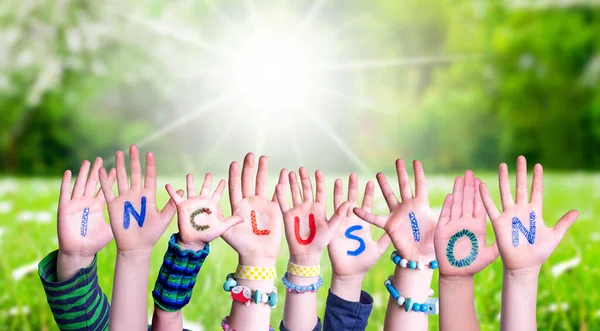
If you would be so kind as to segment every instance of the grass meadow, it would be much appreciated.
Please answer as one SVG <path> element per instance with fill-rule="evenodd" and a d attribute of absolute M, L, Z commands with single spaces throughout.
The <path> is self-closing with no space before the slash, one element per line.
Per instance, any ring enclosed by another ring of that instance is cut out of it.
<path fill-rule="evenodd" d="M 539 281 L 537 321 L 539 330 L 600 330 L 600 262 L 600 174 L 576 173 L 548 173 L 545 179 L 544 220 L 551 225 L 569 209 L 578 209 L 581 215 L 561 244 L 543 267 Z M 56 210 L 60 179 L 25 179 L 0 177 L 0 289 L 0 330 L 57 330 L 37 274 L 37 264 L 44 256 L 58 247 L 56 232 Z M 193 330 L 219 330 L 220 319 L 229 313 L 230 301 L 228 294 L 221 287 L 226 274 L 235 270 L 237 254 L 219 238 L 211 246 L 211 253 L 200 273 L 191 303 L 183 310 L 185 325 Z M 482 330 L 499 330 L 502 272 L 501 260 L 499 259 L 475 277 L 475 304 Z M 367 275 L 363 286 L 375 299 L 368 330 L 382 330 L 388 294 L 382 283 L 395 268 L 389 259 L 390 247 L 388 255 L 384 256 Z M 102 288 L 110 299 L 116 250 L 114 241 L 98 255 L 99 280 Z M 451 191 L 453 175 L 428 176 L 431 206 L 438 212 L 446 193 Z M 150 292 L 157 275 L 170 233 L 177 231 L 175 221 L 156 245 L 153 253 L 148 295 L 149 315 L 152 302 Z M 323 316 L 331 272 L 330 264 L 324 252 L 321 265 L 325 285 L 319 292 L 319 316 Z M 288 256 L 287 247 L 283 244 L 277 266 L 279 278 L 283 273 Z M 494 173 L 486 173 L 483 177 L 498 201 L 497 182 Z M 272 311 L 271 324 L 277 327 L 283 315 L 283 303 Z M 388 209 L 378 191 L 374 212 L 385 215 Z M 438 316 L 431 316 L 429 330 L 438 330 Z M 159 206 L 167 199 L 167 193 L 161 189 L 158 193 Z M 183 177 L 171 182 L 177 187 L 183 187 Z M 280 295 L 285 293 L 281 281 L 276 281 Z M 488 222 L 488 241 L 495 240 Z M 230 211 L 225 197 L 222 202 L 225 213 Z M 333 188 L 333 176 L 327 180 L 329 191 Z M 437 271 L 432 286 L 437 291 Z M 361 186 L 366 178 L 361 178 Z M 376 236 L 381 231 L 373 231 Z"/>

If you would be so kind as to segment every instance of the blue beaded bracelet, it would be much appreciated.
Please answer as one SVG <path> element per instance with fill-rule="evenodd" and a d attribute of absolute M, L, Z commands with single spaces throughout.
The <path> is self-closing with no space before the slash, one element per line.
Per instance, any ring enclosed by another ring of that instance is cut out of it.
<path fill-rule="evenodd" d="M 405 298 L 401 296 L 397 290 L 393 285 L 391 281 L 391 276 L 389 276 L 384 283 L 387 290 L 390 295 L 398 304 L 398 305 L 403 306 L 406 312 L 412 311 L 417 312 L 422 312 L 428 314 L 438 314 L 438 298 L 431 298 L 435 292 L 430 288 L 429 296 L 430 298 L 426 299 L 424 303 L 420 304 L 416 302 L 411 298 Z"/>
<path fill-rule="evenodd" d="M 267 294 L 266 293 L 262 293 L 258 290 L 252 291 L 248 287 L 239 285 L 234 278 L 234 272 L 227 275 L 225 283 L 223 285 L 223 289 L 228 292 L 232 292 L 230 298 L 235 301 L 248 305 L 252 302 L 256 304 L 263 303 L 267 304 L 270 308 L 275 308 L 278 300 L 277 289 L 274 287 L 272 292 Z"/>
<path fill-rule="evenodd" d="M 297 292 L 295 293 L 302 294 L 308 292 L 316 292 L 323 284 L 323 280 L 319 275 L 317 283 L 305 286 L 295 285 L 289 282 L 288 277 L 288 273 L 286 272 L 283 277 L 282 280 L 284 286 L 288 292 Z"/>
<path fill-rule="evenodd" d="M 433 260 L 426 264 L 420 263 L 422 262 L 411 261 L 401 258 L 397 252 L 398 251 L 394 251 L 391 255 L 391 259 L 394 263 L 395 264 L 403 268 L 406 268 L 422 270 L 424 267 L 428 267 L 432 269 L 436 269 L 438 268 L 438 264 L 437 260 Z"/>

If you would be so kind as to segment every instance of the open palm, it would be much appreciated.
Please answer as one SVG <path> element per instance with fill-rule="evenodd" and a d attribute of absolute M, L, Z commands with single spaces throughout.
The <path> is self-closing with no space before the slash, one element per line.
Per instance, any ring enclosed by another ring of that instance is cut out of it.
<path fill-rule="evenodd" d="M 285 196 L 285 189 L 284 185 L 278 185 L 276 189 L 277 198 L 284 220 L 285 233 L 290 252 L 290 259 L 293 263 L 310 266 L 319 264 L 321 255 L 333 237 L 341 221 L 347 212 L 347 205 L 337 209 L 333 217 L 328 222 L 326 214 L 326 191 L 323 173 L 317 169 L 315 174 L 316 186 L 316 194 L 313 198 L 312 184 L 307 170 L 302 167 L 299 171 L 302 188 L 300 191 L 296 174 L 292 171 L 289 175 L 290 187 L 292 196 L 293 208 L 290 209 Z"/>
<path fill-rule="evenodd" d="M 226 185 L 225 181 L 221 180 L 212 196 L 210 194 L 212 179 L 212 174 L 206 174 L 202 188 L 199 195 L 196 195 L 194 185 L 194 178 L 190 173 L 186 177 L 187 189 L 187 199 L 180 197 L 169 183 L 166 186 L 166 190 L 175 202 L 177 207 L 179 235 L 181 242 L 185 244 L 196 244 L 202 246 L 212 241 L 232 226 L 243 221 L 243 218 L 239 216 L 233 216 L 227 219 L 224 218 L 218 205 Z"/>
<path fill-rule="evenodd" d="M 457 177 L 454 184 L 453 193 L 445 198 L 435 235 L 435 247 L 441 276 L 468 276 L 476 274 L 494 261 L 498 256 L 498 248 L 495 242 L 491 247 L 486 247 L 486 215 L 481 196 L 477 188 L 480 183 L 480 179 L 475 179 L 472 171 L 467 171 L 464 177 Z"/>
<path fill-rule="evenodd" d="M 116 198 L 112 189 L 112 183 L 109 182 L 104 168 L 100 168 L 100 179 L 103 191 L 107 201 L 111 227 L 114 234 L 118 250 L 122 251 L 139 250 L 151 250 L 171 221 L 176 210 L 174 200 L 169 200 L 161 212 L 156 208 L 156 167 L 154 155 L 148 152 L 146 156 L 146 164 L 145 179 L 142 187 L 142 173 L 138 149 L 136 145 L 131 145 L 129 150 L 130 154 L 130 164 L 131 180 L 128 184 L 127 172 L 125 166 L 124 155 L 123 151 L 117 151 L 115 158 L 118 189 L 119 194 Z"/>
<path fill-rule="evenodd" d="M 391 241 L 388 235 L 384 233 L 378 241 L 372 240 L 371 228 L 370 224 L 357 217 L 352 210 L 358 203 L 358 179 L 356 174 L 350 174 L 349 179 L 347 200 L 348 206 L 346 216 L 328 246 L 328 253 L 332 263 L 333 273 L 336 276 L 348 276 L 363 275 L 377 262 L 387 249 Z M 366 183 L 361 209 L 367 212 L 371 212 L 374 196 L 374 184 L 370 181 Z M 343 183 L 341 179 L 337 179 L 334 188 L 334 208 L 337 210 L 342 204 L 344 199 L 343 194 Z"/>
<path fill-rule="evenodd" d="M 281 224 L 282 216 L 275 195 L 271 201 L 267 197 L 268 160 L 264 155 L 260 158 L 255 183 L 254 176 L 254 156 L 251 152 L 245 156 L 242 172 L 241 181 L 237 162 L 232 162 L 229 169 L 229 192 L 232 215 L 241 216 L 245 221 L 232 227 L 222 234 L 222 238 L 239 254 L 241 260 L 273 262 L 279 254 L 282 228 Z M 287 185 L 287 173 L 285 169 L 280 172 L 279 184 Z"/>
<path fill-rule="evenodd" d="M 362 219 L 385 230 L 400 255 L 405 259 L 419 261 L 429 261 L 434 259 L 434 252 L 433 239 L 436 226 L 436 218 L 429 204 L 424 172 L 421 163 L 415 160 L 413 164 L 415 177 L 415 186 L 416 194 L 413 195 L 406 167 L 402 160 L 397 160 L 396 165 L 402 202 L 397 200 L 385 177 L 382 173 L 377 173 L 377 179 L 390 211 L 388 216 L 377 216 L 358 208 L 354 208 L 355 214 Z"/>
<path fill-rule="evenodd" d="M 87 160 L 83 161 L 71 195 L 70 189 L 71 177 L 71 171 L 67 170 L 63 177 L 58 208 L 57 227 L 58 238 L 60 249 L 63 254 L 89 257 L 93 256 L 105 247 L 114 237 L 109 224 L 105 222 L 104 216 L 105 200 L 101 190 L 97 192 L 98 176 L 98 171 L 102 164 L 102 158 L 96 158 L 90 174 L 88 175 L 90 164 Z M 114 182 L 116 169 L 112 169 L 108 176 L 108 182 Z"/>
<path fill-rule="evenodd" d="M 527 167 L 525 157 L 519 156 L 517 160 L 516 189 L 516 198 L 514 202 L 510 189 L 507 164 L 502 163 L 499 168 L 499 184 L 503 213 L 499 212 L 490 196 L 485 184 L 480 184 L 480 189 L 484 205 L 491 220 L 498 244 L 501 257 L 505 268 L 509 270 L 516 270 L 532 268 L 539 268 L 547 259 L 558 245 L 567 231 L 578 217 L 578 212 L 573 210 L 565 214 L 554 227 L 550 228 L 546 226 L 542 216 L 543 188 L 543 170 L 540 164 L 535 164 L 530 201 L 527 197 Z"/>

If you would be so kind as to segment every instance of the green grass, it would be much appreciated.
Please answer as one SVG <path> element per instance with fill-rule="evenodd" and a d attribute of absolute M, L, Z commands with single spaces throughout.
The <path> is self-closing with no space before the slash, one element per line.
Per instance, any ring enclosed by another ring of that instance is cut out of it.
<path fill-rule="evenodd" d="M 594 218 L 600 217 L 600 174 L 569 173 L 571 174 L 546 174 L 545 183 L 544 218 L 551 225 L 568 209 L 579 209 L 582 215 L 543 268 L 540 277 L 538 296 L 538 326 L 540 330 L 600 330 L 600 294 L 597 290 L 600 279 L 600 269 L 597 262 L 600 258 L 600 222 Z M 0 182 L 0 288 L 0 330 L 57 330 L 45 298 L 44 293 L 36 272 L 31 272 L 18 281 L 11 274 L 16 268 L 37 262 L 51 251 L 57 249 L 55 216 L 60 179 L 20 179 L 2 178 Z M 225 275 L 235 269 L 237 254 L 219 238 L 211 246 L 211 253 L 200 274 L 191 303 L 184 310 L 184 320 L 204 326 L 204 330 L 216 330 L 222 317 L 228 314 L 230 306 L 228 295 L 221 288 Z M 500 258 L 495 263 L 476 276 L 475 303 L 482 330 L 497 330 L 499 326 L 502 268 Z M 383 324 L 387 294 L 383 285 L 385 278 L 394 271 L 388 255 L 383 257 L 367 275 L 363 287 L 376 299 L 368 330 L 380 330 Z M 100 285 L 110 298 L 115 258 L 115 245 L 113 241 L 98 257 Z M 452 176 L 429 176 L 428 181 L 431 205 L 438 209 L 446 193 L 451 189 Z M 177 230 L 174 221 L 171 227 L 155 247 L 149 279 L 148 304 L 152 303 L 150 291 L 156 278 L 169 234 Z M 331 273 L 331 268 L 325 252 L 322 263 L 324 287 L 319 293 L 319 309 L 322 316 Z M 555 278 L 550 271 L 553 265 L 579 256 L 582 261 L 576 266 Z M 42 212 L 51 217 L 49 222 L 20 221 L 26 211 Z M 279 276 L 283 273 L 288 255 L 287 249 L 283 244 L 278 264 Z M 271 323 L 276 326 L 282 318 L 283 303 L 272 311 Z M 497 197 L 495 174 L 488 174 L 483 177 Z M 375 211 L 380 214 L 388 213 L 380 195 L 377 199 Z M 431 316 L 429 330 L 438 330 L 438 316 Z M 163 190 L 159 190 L 158 201 L 166 201 L 167 195 Z M 279 292 L 284 293 L 281 282 L 277 281 Z M 437 274 L 431 288 L 437 289 Z M 494 240 L 491 227 L 487 239 Z M 26 311 L 14 311 L 16 307 L 26 307 Z M 173 182 L 182 188 L 183 180 Z M 333 177 L 327 182 L 331 190 Z"/>

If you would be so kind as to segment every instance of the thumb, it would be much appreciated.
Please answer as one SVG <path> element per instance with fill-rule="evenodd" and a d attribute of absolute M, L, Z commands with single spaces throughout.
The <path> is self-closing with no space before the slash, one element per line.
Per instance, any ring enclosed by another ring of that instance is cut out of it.
<path fill-rule="evenodd" d="M 244 218 L 238 215 L 234 215 L 230 217 L 229 217 L 223 221 L 224 230 L 222 231 L 224 232 L 228 230 L 232 227 L 243 222 L 244 222 Z"/>
<path fill-rule="evenodd" d="M 160 212 L 160 216 L 163 222 L 168 224 L 169 223 L 170 223 L 176 211 L 177 210 L 176 205 L 173 199 L 169 199 L 167 203 L 165 205 Z M 181 197 L 183 197 L 184 191 L 182 190 L 177 190 L 176 193 Z"/>
<path fill-rule="evenodd" d="M 576 210 L 572 210 L 568 212 L 557 222 L 557 223 L 553 228 L 553 230 L 558 241 L 559 242 L 560 242 L 566 233 L 567 231 L 579 216 L 579 212 Z"/>
<path fill-rule="evenodd" d="M 351 204 L 347 201 L 338 207 L 334 214 L 329 221 L 328 224 L 329 229 L 331 234 L 335 234 L 337 231 L 341 223 L 345 218 L 348 210 Z"/>

